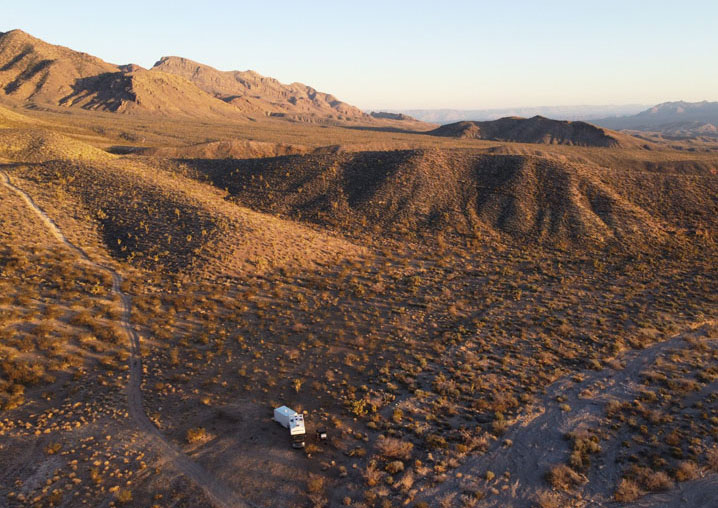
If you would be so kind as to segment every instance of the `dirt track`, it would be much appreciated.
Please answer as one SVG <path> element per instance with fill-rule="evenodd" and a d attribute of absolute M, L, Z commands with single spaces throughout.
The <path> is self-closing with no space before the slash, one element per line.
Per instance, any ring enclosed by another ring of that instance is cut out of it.
<path fill-rule="evenodd" d="M 569 454 L 569 446 L 565 436 L 567 432 L 587 427 L 604 417 L 606 401 L 613 400 L 625 401 L 634 398 L 640 383 L 640 372 L 653 363 L 658 356 L 671 350 L 689 347 L 686 338 L 695 332 L 690 330 L 639 351 L 630 351 L 620 358 L 625 366 L 620 370 L 609 368 L 587 373 L 582 381 L 576 382 L 573 374 L 557 381 L 547 388 L 545 395 L 482 455 L 471 457 L 453 473 L 462 474 L 430 490 L 426 500 L 440 498 L 471 489 L 479 477 L 480 486 L 497 489 L 475 506 L 488 507 L 534 507 L 537 493 L 546 488 L 545 475 L 551 466 L 565 462 Z M 702 508 L 714 507 L 718 475 L 709 475 L 702 479 L 680 485 L 669 492 L 645 496 L 635 505 L 647 508 L 669 507 Z M 621 474 L 614 460 L 618 443 L 606 443 L 603 452 L 605 461 L 589 473 L 591 481 L 576 500 L 576 506 L 615 506 L 610 497 Z M 493 472 L 497 478 L 487 483 L 484 479 L 487 471 Z M 709 337 L 712 347 L 718 347 L 715 337 Z M 509 478 L 503 476 L 504 472 L 511 473 Z"/>
<path fill-rule="evenodd" d="M 12 183 L 6 172 L 0 170 L 0 182 L 25 201 L 30 208 L 37 214 L 55 238 L 77 254 L 84 261 L 96 268 L 111 274 L 113 282 L 112 291 L 121 298 L 123 309 L 121 324 L 128 336 L 130 343 L 130 374 L 129 383 L 126 389 L 128 399 L 129 413 L 137 426 L 153 444 L 159 454 L 179 472 L 184 475 L 203 491 L 212 504 L 220 508 L 241 508 L 251 506 L 211 474 L 170 443 L 150 421 L 144 410 L 141 388 L 142 378 L 142 365 L 140 347 L 140 338 L 131 323 L 131 297 L 121 290 L 122 279 L 119 273 L 112 268 L 92 261 L 84 250 L 70 242 L 54 222 L 34 201 L 26 192 Z"/>

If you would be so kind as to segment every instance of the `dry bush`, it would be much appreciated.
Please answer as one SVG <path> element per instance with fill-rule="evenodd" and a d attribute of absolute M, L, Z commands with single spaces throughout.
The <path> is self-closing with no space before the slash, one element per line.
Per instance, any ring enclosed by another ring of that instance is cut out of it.
<path fill-rule="evenodd" d="M 367 485 L 371 487 L 378 485 L 380 481 L 382 476 L 382 472 L 377 468 L 376 463 L 372 461 L 366 468 L 363 474 L 364 479 Z"/>
<path fill-rule="evenodd" d="M 208 437 L 206 430 L 202 427 L 195 427 L 197 428 L 192 428 L 187 431 L 186 435 L 186 439 L 187 443 L 192 444 L 199 442 L 205 441 Z"/>
<path fill-rule="evenodd" d="M 411 469 L 410 469 L 394 484 L 394 488 L 397 488 L 405 492 L 409 491 L 412 487 L 414 483 L 415 478 L 413 473 Z"/>
<path fill-rule="evenodd" d="M 320 447 L 313 443 L 310 443 L 306 444 L 305 449 L 304 449 L 307 454 L 315 454 L 321 452 L 322 450 Z"/>
<path fill-rule="evenodd" d="M 307 489 L 309 493 L 319 493 L 324 491 L 325 485 L 325 479 L 321 475 L 311 474 L 311 472 L 307 481 Z"/>
<path fill-rule="evenodd" d="M 58 442 L 54 442 L 49 444 L 45 447 L 45 453 L 49 455 L 53 455 L 59 452 L 62 447 L 62 444 Z"/>
<path fill-rule="evenodd" d="M 669 476 L 664 471 L 655 471 L 650 468 L 638 466 L 632 466 L 629 470 L 629 475 L 644 489 L 650 491 L 656 491 L 667 490 L 673 487 L 673 482 Z"/>
<path fill-rule="evenodd" d="M 565 505 L 560 494 L 558 492 L 545 490 L 539 493 L 536 498 L 536 504 L 538 508 L 563 508 Z"/>
<path fill-rule="evenodd" d="M 437 434 L 431 434 L 426 437 L 425 441 L 428 447 L 434 449 L 447 448 L 448 444 L 445 438 Z"/>
<path fill-rule="evenodd" d="M 559 490 L 570 490 L 586 481 L 585 477 L 581 475 L 569 467 L 563 464 L 559 464 L 550 469 L 547 476 L 547 480 L 551 486 Z"/>
<path fill-rule="evenodd" d="M 636 482 L 627 478 L 623 478 L 620 482 L 614 495 L 614 499 L 618 502 L 632 502 L 637 500 L 642 494 L 641 490 Z"/>
<path fill-rule="evenodd" d="M 322 476 L 310 473 L 307 483 L 308 496 L 312 506 L 315 507 L 323 507 L 327 505 L 327 500 L 324 494 L 325 488 L 325 480 Z"/>
<path fill-rule="evenodd" d="M 575 469 L 581 471 L 586 471 L 590 465 L 590 455 L 601 452 L 601 448 L 598 441 L 598 438 L 587 433 L 583 432 L 581 433 L 571 433 L 568 437 L 572 439 L 572 452 L 569 461 L 570 465 Z"/>
<path fill-rule="evenodd" d="M 656 471 L 651 475 L 644 478 L 644 481 L 642 481 L 642 486 L 648 490 L 653 491 L 657 491 L 668 490 L 672 488 L 674 484 L 668 474 L 662 471 Z"/>
<path fill-rule="evenodd" d="M 388 438 L 381 439 L 377 441 L 377 447 L 380 454 L 385 457 L 400 459 L 409 459 L 413 448 L 413 443 L 394 438 L 386 437 Z"/>
<path fill-rule="evenodd" d="M 129 489 L 124 488 L 117 491 L 116 496 L 117 501 L 121 504 L 125 504 L 129 503 L 133 500 L 132 493 Z"/>
<path fill-rule="evenodd" d="M 706 456 L 707 464 L 714 472 L 718 472 L 718 445 L 714 445 L 712 448 L 707 451 Z"/>
<path fill-rule="evenodd" d="M 404 469 L 404 464 L 403 462 L 399 460 L 389 462 L 385 467 L 385 470 L 391 474 L 395 474 L 403 471 Z"/>
<path fill-rule="evenodd" d="M 675 473 L 675 477 L 677 481 L 681 482 L 691 480 L 697 478 L 700 472 L 698 467 L 696 463 L 690 460 L 686 460 L 681 462 L 678 467 Z"/>

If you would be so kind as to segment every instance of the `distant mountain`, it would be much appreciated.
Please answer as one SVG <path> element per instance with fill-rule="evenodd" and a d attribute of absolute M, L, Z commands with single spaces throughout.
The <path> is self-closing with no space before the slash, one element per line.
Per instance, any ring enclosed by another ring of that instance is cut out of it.
<path fill-rule="evenodd" d="M 400 113 L 396 113 L 381 111 L 377 112 L 373 111 L 369 114 L 374 118 L 383 119 L 397 120 L 402 121 L 416 121 L 416 119 L 408 115 Z"/>
<path fill-rule="evenodd" d="M 134 64 L 120 66 L 108 63 L 96 57 L 42 41 L 20 30 L 0 33 L 0 96 L 15 102 L 43 107 L 55 106 L 124 113 L 144 113 L 189 116 L 203 118 L 244 118 L 261 115 L 285 117 L 297 121 L 375 121 L 370 115 L 329 95 L 299 83 L 285 85 L 272 78 L 262 76 L 252 71 L 222 72 L 205 65 L 178 57 L 163 57 L 153 68 L 148 70 Z"/>
<path fill-rule="evenodd" d="M 454 137 L 464 139 L 481 139 L 527 143 L 552 144 L 604 147 L 635 146 L 639 144 L 638 140 L 630 136 L 612 131 L 583 122 L 573 122 L 549 119 L 541 116 L 536 116 L 528 119 L 517 117 L 508 117 L 493 121 L 479 122 L 466 121 L 442 126 L 428 133 L 435 136 Z"/>
<path fill-rule="evenodd" d="M 300 83 L 285 85 L 273 78 L 263 76 L 253 71 L 220 71 L 209 66 L 183 58 L 171 56 L 162 58 L 153 66 L 152 70 L 180 76 L 190 81 L 206 93 L 236 107 L 242 112 L 255 115 L 260 114 L 271 116 L 285 116 L 293 119 L 334 118 L 341 120 L 368 119 L 367 115 L 357 108 L 341 101 L 329 94 L 319 92 L 313 88 Z"/>
<path fill-rule="evenodd" d="M 714 137 L 718 136 L 718 102 L 711 102 L 705 101 L 693 103 L 679 101 L 659 104 L 635 115 L 618 118 L 607 118 L 594 121 L 599 125 L 614 129 L 632 130 L 658 132 L 664 135 L 676 137 L 694 137 L 705 136 Z"/>
<path fill-rule="evenodd" d="M 486 121 L 513 116 L 517 116 L 526 118 L 538 115 L 563 120 L 588 120 L 618 116 L 632 115 L 649 107 L 644 104 L 630 104 L 628 105 L 605 105 L 553 106 L 491 109 L 464 110 L 454 109 L 418 109 L 400 110 L 390 109 L 389 112 L 405 114 L 425 122 L 445 124 L 461 121 Z"/>

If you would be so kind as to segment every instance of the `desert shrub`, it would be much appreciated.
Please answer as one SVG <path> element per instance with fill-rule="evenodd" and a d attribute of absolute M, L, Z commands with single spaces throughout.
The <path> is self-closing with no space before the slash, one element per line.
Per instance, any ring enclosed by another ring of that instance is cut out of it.
<path fill-rule="evenodd" d="M 619 483 L 617 489 L 614 494 L 615 501 L 620 502 L 632 502 L 638 499 L 642 493 L 637 483 L 631 479 L 623 478 Z"/>
<path fill-rule="evenodd" d="M 96 324 L 96 321 L 88 310 L 82 310 L 77 312 L 69 319 L 69 323 L 75 326 L 91 327 Z"/>
<path fill-rule="evenodd" d="M 697 478 L 699 474 L 699 469 L 696 463 L 690 460 L 686 460 L 681 462 L 676 470 L 675 475 L 676 480 L 680 482 L 685 481 L 691 480 Z"/>
<path fill-rule="evenodd" d="M 61 443 L 57 442 L 56 442 L 48 444 L 45 448 L 45 452 L 49 455 L 52 455 L 57 453 L 62 447 Z"/>
<path fill-rule="evenodd" d="M 360 446 L 358 446 L 353 448 L 347 452 L 347 455 L 351 457 L 364 457 L 366 454 L 366 449 Z"/>
<path fill-rule="evenodd" d="M 585 482 L 585 478 L 571 468 L 563 464 L 559 464 L 550 469 L 547 476 L 547 480 L 551 486 L 559 490 L 569 490 Z"/>
<path fill-rule="evenodd" d="M 502 413 L 498 412 L 491 426 L 491 430 L 496 436 L 500 436 L 504 434 L 508 428 L 509 424 L 505 419 Z"/>
<path fill-rule="evenodd" d="M 581 472 L 587 470 L 590 464 L 590 455 L 599 453 L 601 450 L 597 437 L 589 435 L 585 433 L 577 433 L 575 434 L 569 434 L 569 436 L 572 440 L 572 452 L 569 461 L 570 466 Z"/>
<path fill-rule="evenodd" d="M 673 487 L 673 482 L 667 473 L 660 471 L 655 471 L 652 475 L 645 477 L 642 483 L 643 487 L 651 491 L 655 491 L 668 490 Z"/>
<path fill-rule="evenodd" d="M 103 479 L 102 473 L 100 472 L 99 468 L 95 467 L 91 467 L 93 468 L 90 468 L 90 477 L 91 481 L 97 485 L 98 485 L 102 483 Z"/>
<path fill-rule="evenodd" d="M 386 437 L 388 438 L 381 439 L 377 441 L 377 447 L 380 454 L 385 457 L 397 459 L 409 459 L 413 448 L 413 443 L 395 438 Z"/>
<path fill-rule="evenodd" d="M 325 480 L 322 476 L 310 473 L 309 477 L 307 481 L 307 488 L 308 492 L 313 494 L 323 492 L 325 485 Z"/>
<path fill-rule="evenodd" d="M 391 474 L 395 474 L 404 470 L 404 464 L 403 462 L 399 460 L 389 462 L 384 469 Z"/>
<path fill-rule="evenodd" d="M 207 439 L 207 434 L 206 430 L 202 427 L 195 427 L 197 428 L 192 428 L 187 431 L 186 435 L 186 439 L 187 443 L 191 444 L 203 441 Z"/>
<path fill-rule="evenodd" d="M 375 462 L 373 460 L 366 468 L 363 473 L 363 476 L 367 486 L 372 487 L 378 485 L 381 479 L 382 473 L 377 467 Z"/>
<path fill-rule="evenodd" d="M 536 498 L 536 503 L 538 508 L 562 508 L 565 506 L 560 494 L 554 491 L 550 491 L 546 490 L 539 493 Z"/>
<path fill-rule="evenodd" d="M 0 409 L 5 410 L 10 410 L 15 409 L 21 406 L 25 403 L 24 391 L 25 389 L 23 385 L 15 384 L 10 386 L 10 390 L 5 393 L 0 392 Z"/>
<path fill-rule="evenodd" d="M 412 487 L 414 483 L 414 473 L 410 468 L 402 477 L 401 479 L 394 484 L 394 488 L 398 488 L 407 493 Z"/>
<path fill-rule="evenodd" d="M 0 368 L 7 379 L 19 385 L 32 385 L 41 382 L 45 374 L 45 370 L 42 364 L 38 363 L 29 364 L 23 361 L 9 360 L 5 360 L 0 364 Z"/>
<path fill-rule="evenodd" d="M 436 434 L 431 434 L 426 437 L 426 443 L 429 448 L 447 448 L 448 444 L 445 438 Z"/>
<path fill-rule="evenodd" d="M 305 447 L 305 452 L 308 454 L 313 454 L 321 452 L 322 450 L 320 447 L 315 444 L 312 443 L 308 443 Z"/>
<path fill-rule="evenodd" d="M 125 504 L 130 502 L 133 500 L 132 493 L 129 489 L 128 489 L 122 488 L 124 489 L 119 489 L 116 494 L 116 498 L 119 503 L 121 504 Z"/>
<path fill-rule="evenodd" d="M 714 445 L 712 448 L 707 451 L 706 456 L 707 464 L 714 472 L 718 472 L 718 445 Z"/>
<path fill-rule="evenodd" d="M 354 415 L 359 417 L 364 416 L 368 413 L 369 409 L 367 402 L 363 399 L 355 399 L 347 403 L 350 412 Z"/>
<path fill-rule="evenodd" d="M 310 473 L 307 483 L 307 487 L 309 500 L 312 506 L 316 508 L 326 506 L 328 501 L 324 495 L 325 485 L 325 481 L 322 476 Z"/>
<path fill-rule="evenodd" d="M 673 485 L 673 482 L 669 476 L 664 471 L 655 471 L 651 468 L 638 466 L 632 466 L 628 472 L 629 475 L 644 489 L 650 491 L 657 491 L 670 489 Z"/>

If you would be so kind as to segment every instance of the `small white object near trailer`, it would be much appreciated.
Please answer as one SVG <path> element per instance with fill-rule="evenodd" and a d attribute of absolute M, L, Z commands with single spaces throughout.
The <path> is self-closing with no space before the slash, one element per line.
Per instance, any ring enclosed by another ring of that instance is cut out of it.
<path fill-rule="evenodd" d="M 305 437 L 306 433 L 303 415 L 285 406 L 282 406 L 274 409 L 274 420 L 289 430 L 290 437 L 292 438 L 292 446 L 295 448 L 303 448 L 305 444 Z"/>

